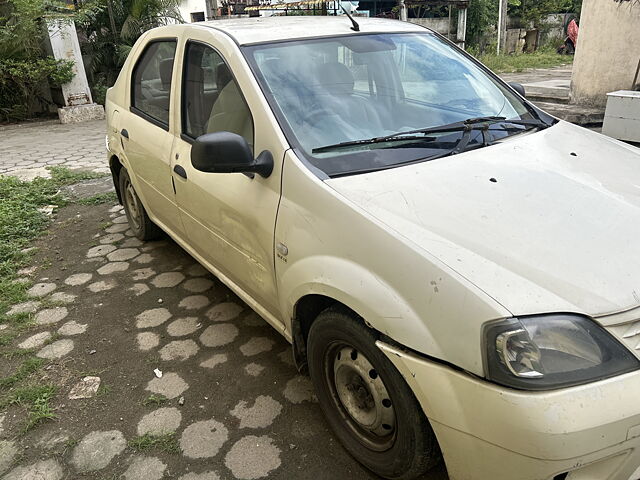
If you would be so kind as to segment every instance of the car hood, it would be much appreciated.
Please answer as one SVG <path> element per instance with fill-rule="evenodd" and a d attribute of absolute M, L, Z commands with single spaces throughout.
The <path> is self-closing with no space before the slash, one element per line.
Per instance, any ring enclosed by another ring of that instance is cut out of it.
<path fill-rule="evenodd" d="M 539 132 L 521 135 L 496 145 L 432 161 L 372 173 L 328 179 L 328 185 L 389 228 L 446 264 L 497 301 L 514 315 L 564 311 L 598 316 L 632 308 L 640 304 L 640 150 L 565 122 Z"/>

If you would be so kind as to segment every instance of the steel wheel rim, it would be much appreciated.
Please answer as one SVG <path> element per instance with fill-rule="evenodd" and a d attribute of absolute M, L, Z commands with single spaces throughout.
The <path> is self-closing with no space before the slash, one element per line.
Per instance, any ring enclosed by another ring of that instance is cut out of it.
<path fill-rule="evenodd" d="M 386 451 L 392 447 L 396 438 L 397 425 L 395 411 L 391 398 L 383 381 L 369 360 L 353 346 L 343 343 L 335 343 L 328 348 L 325 358 L 325 373 L 330 390 L 332 399 L 349 429 L 363 446 L 375 451 Z"/>
<path fill-rule="evenodd" d="M 138 199 L 132 184 L 130 181 L 127 181 L 125 185 L 124 198 L 126 210 L 129 221 L 133 224 L 132 226 L 139 231 L 142 223 L 141 218 L 141 210 Z"/>

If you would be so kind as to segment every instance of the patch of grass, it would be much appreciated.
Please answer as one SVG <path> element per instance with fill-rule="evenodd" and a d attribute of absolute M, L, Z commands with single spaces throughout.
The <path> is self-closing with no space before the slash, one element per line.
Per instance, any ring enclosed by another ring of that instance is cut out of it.
<path fill-rule="evenodd" d="M 51 407 L 50 402 L 55 395 L 57 390 L 54 385 L 34 385 L 16 388 L 3 398 L 0 398 L 0 411 L 10 405 L 20 405 L 28 411 L 28 420 L 23 430 L 27 431 L 46 420 L 57 418 Z"/>
<path fill-rule="evenodd" d="M 161 395 L 152 394 L 142 401 L 142 405 L 145 406 L 159 406 L 165 404 L 168 400 L 165 396 Z"/>
<path fill-rule="evenodd" d="M 0 379 L 0 389 L 11 387 L 25 379 L 40 368 L 44 362 L 44 360 L 36 357 L 29 357 L 24 360 L 13 375 L 6 377 Z"/>
<path fill-rule="evenodd" d="M 15 349 L 6 351 L 0 353 L 0 356 L 5 358 L 10 359 L 27 356 L 33 354 L 35 351 L 35 349 Z"/>
<path fill-rule="evenodd" d="M 8 333 L 0 334 L 0 346 L 4 346 L 8 345 L 16 338 L 17 334 L 18 333 L 12 332 Z"/>
<path fill-rule="evenodd" d="M 25 265 L 32 253 L 22 251 L 45 230 L 51 218 L 37 209 L 49 205 L 63 206 L 69 202 L 59 192 L 61 187 L 87 179 L 96 178 L 104 175 L 84 172 L 73 172 L 65 168 L 55 167 L 50 169 L 51 179 L 37 178 L 30 182 L 22 181 L 14 177 L 0 176 L 0 242 L 0 322 L 5 321 L 5 312 L 12 305 L 26 300 L 26 291 L 30 285 L 14 283 L 18 270 Z"/>
<path fill-rule="evenodd" d="M 117 196 L 115 192 L 109 192 L 105 193 L 97 194 L 93 196 L 85 198 L 80 199 L 74 202 L 83 205 L 97 205 L 107 203 L 111 203 L 117 201 Z"/>
<path fill-rule="evenodd" d="M 486 53 L 476 56 L 480 61 L 494 72 L 499 73 L 508 73 L 521 72 L 528 69 L 543 68 L 548 68 L 566 64 L 570 64 L 574 61 L 572 56 L 560 55 L 551 49 L 541 49 L 533 53 L 527 53 L 507 55 L 503 54 L 497 55 L 494 53 Z"/>
<path fill-rule="evenodd" d="M 112 392 L 112 388 L 109 384 L 101 383 L 97 390 L 96 395 L 98 397 L 103 397 L 107 395 Z"/>
<path fill-rule="evenodd" d="M 150 434 L 146 434 L 129 440 L 128 444 L 130 448 L 139 451 L 144 451 L 152 449 L 169 453 L 180 453 L 180 448 L 178 442 L 175 437 L 176 437 L 175 432 L 170 432 L 164 434 L 155 436 Z"/>

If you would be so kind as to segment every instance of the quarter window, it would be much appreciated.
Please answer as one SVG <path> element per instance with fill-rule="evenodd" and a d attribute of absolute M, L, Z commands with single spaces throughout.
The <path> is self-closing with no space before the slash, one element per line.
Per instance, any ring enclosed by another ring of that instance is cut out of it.
<path fill-rule="evenodd" d="M 228 131 L 243 136 L 249 145 L 253 146 L 253 120 L 249 109 L 229 68 L 220 55 L 212 48 L 202 44 L 190 42 L 187 46 L 183 84 L 182 115 L 182 132 L 193 139 L 203 134 L 221 131 Z"/>
<path fill-rule="evenodd" d="M 176 46 L 176 41 L 155 41 L 148 46 L 134 69 L 132 88 L 132 106 L 135 110 L 168 127 L 169 121 L 171 83 Z"/>

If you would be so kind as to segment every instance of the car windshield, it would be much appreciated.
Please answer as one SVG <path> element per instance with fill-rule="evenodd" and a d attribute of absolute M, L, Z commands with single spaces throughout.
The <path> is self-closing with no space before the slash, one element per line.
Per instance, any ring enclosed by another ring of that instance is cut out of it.
<path fill-rule="evenodd" d="M 278 119 L 294 148 L 316 167 L 331 176 L 376 170 L 437 157 L 487 145 L 501 138 L 533 127 L 525 122 L 535 119 L 525 104 L 506 87 L 486 73 L 480 66 L 443 40 L 431 33 L 397 34 L 348 35 L 346 36 L 245 46 L 245 53 Z M 488 118 L 482 128 L 476 129 L 464 139 L 464 149 L 455 148 L 465 134 L 462 128 L 422 134 L 416 131 L 480 118 Z M 518 127 L 504 120 L 525 120 Z"/>

